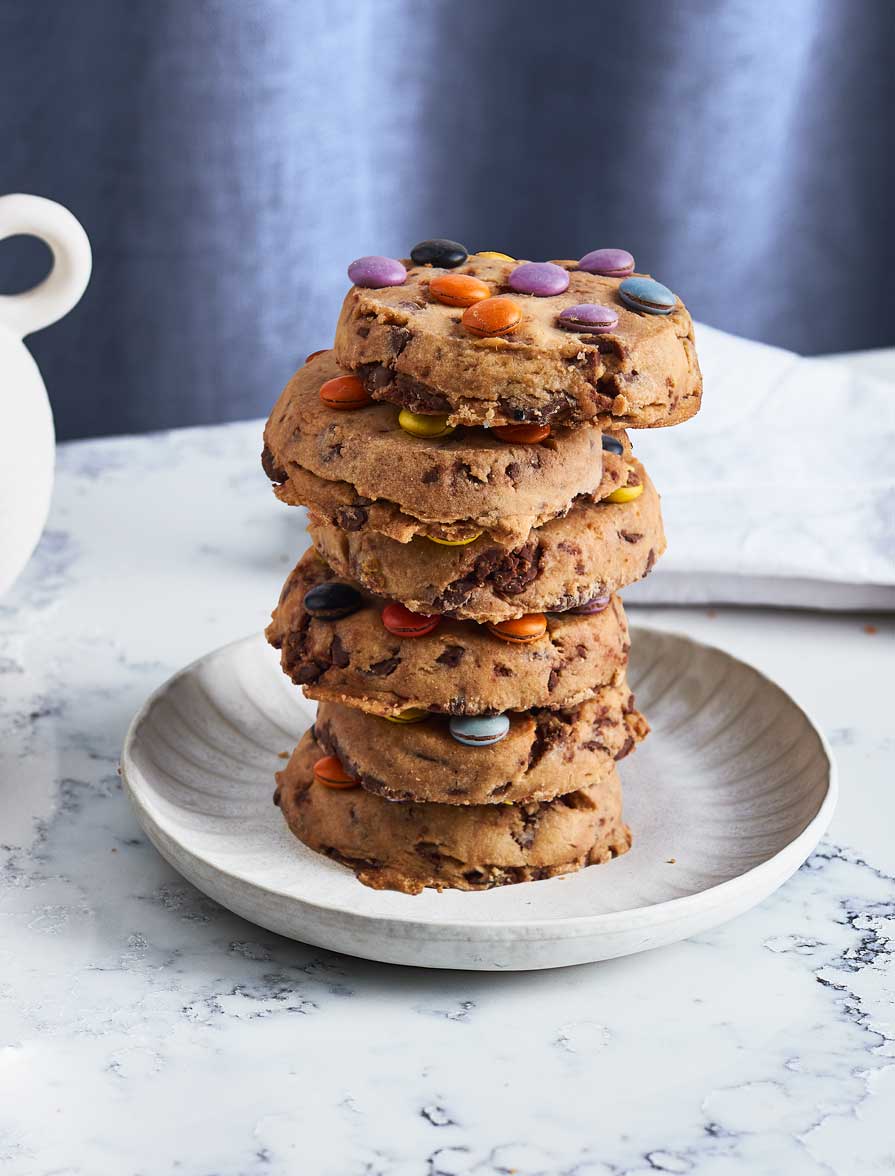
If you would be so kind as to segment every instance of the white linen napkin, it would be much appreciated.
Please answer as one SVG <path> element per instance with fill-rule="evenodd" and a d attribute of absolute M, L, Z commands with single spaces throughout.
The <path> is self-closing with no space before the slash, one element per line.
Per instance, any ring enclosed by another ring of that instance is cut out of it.
<path fill-rule="evenodd" d="M 661 494 L 669 548 L 650 577 L 626 590 L 625 599 L 635 603 L 738 603 L 837 609 L 895 609 L 895 349 L 809 359 L 697 324 L 696 340 L 705 386 L 702 409 L 695 419 L 675 428 L 631 431 L 634 448 Z"/>

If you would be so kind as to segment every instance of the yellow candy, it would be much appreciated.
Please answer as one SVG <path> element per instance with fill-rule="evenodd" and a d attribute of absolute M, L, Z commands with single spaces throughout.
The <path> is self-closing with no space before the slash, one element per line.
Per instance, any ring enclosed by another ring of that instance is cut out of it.
<path fill-rule="evenodd" d="M 504 253 L 495 251 L 481 251 L 476 254 L 476 256 L 485 257 L 503 260 L 515 263 L 516 259 Z"/>
<path fill-rule="evenodd" d="M 644 489 L 643 484 L 637 484 L 620 487 L 606 497 L 605 501 L 613 503 L 625 503 L 630 502 L 640 497 Z"/>
<path fill-rule="evenodd" d="M 399 413 L 398 422 L 403 430 L 414 436 L 431 439 L 449 435 L 454 431 L 454 427 L 447 424 L 447 417 L 443 415 L 431 415 L 417 414 L 403 408 Z"/>
<path fill-rule="evenodd" d="M 418 723 L 428 718 L 429 712 L 423 708 L 409 708 L 396 716 L 385 716 L 388 721 L 395 723 Z"/>
<path fill-rule="evenodd" d="M 428 536 L 430 541 L 437 544 L 451 547 L 468 545 L 472 543 L 480 537 L 481 531 L 467 538 L 452 540 L 443 539 L 432 536 Z"/>

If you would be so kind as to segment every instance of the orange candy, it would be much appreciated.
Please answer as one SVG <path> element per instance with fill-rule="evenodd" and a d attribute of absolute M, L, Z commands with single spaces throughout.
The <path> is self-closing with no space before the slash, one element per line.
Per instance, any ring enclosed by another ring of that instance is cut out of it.
<path fill-rule="evenodd" d="M 313 771 L 315 780 L 319 783 L 329 788 L 339 790 L 347 790 L 358 786 L 358 782 L 347 774 L 337 756 L 329 755 L 320 759 L 315 763 Z"/>
<path fill-rule="evenodd" d="M 542 613 L 532 613 L 519 618 L 498 623 L 492 623 L 487 626 L 493 635 L 511 643 L 524 644 L 534 642 L 544 636 L 547 630 L 547 617 Z"/>
<path fill-rule="evenodd" d="M 480 337 L 493 337 L 513 332 L 522 321 L 522 312 L 517 303 L 506 296 L 488 298 L 468 307 L 461 319 L 463 327 L 471 333 Z"/>
<path fill-rule="evenodd" d="M 469 275 L 451 273 L 438 276 L 430 282 L 429 291 L 437 301 L 450 306 L 461 307 L 468 307 L 491 297 L 491 289 L 487 284 L 476 278 Z"/>
<path fill-rule="evenodd" d="M 370 403 L 371 399 L 359 378 L 355 376 L 346 375 L 333 378 L 323 383 L 319 390 L 320 399 L 330 408 L 338 411 L 358 409 Z"/>
<path fill-rule="evenodd" d="M 500 440 L 513 443 L 537 443 L 543 441 L 550 435 L 551 427 L 547 425 L 526 424 L 518 424 L 495 427 L 493 432 Z"/>
<path fill-rule="evenodd" d="M 311 353 L 306 357 L 305 362 L 306 364 L 310 362 L 315 358 L 320 355 L 326 354 L 329 349 L 321 349 Z"/>

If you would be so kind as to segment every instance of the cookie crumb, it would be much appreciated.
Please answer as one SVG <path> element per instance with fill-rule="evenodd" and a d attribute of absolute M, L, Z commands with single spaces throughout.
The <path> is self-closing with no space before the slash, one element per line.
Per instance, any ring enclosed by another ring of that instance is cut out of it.
<path fill-rule="evenodd" d="M 676 864 L 677 859 L 674 857 L 670 857 L 672 858 L 666 859 L 666 864 Z"/>
<path fill-rule="evenodd" d="M 868 623 L 863 626 L 863 630 L 866 634 L 871 635 L 875 635 L 878 631 L 877 626 Z"/>
<path fill-rule="evenodd" d="M 290 752 L 286 751 L 278 753 L 278 758 L 284 760 L 288 760 L 290 757 Z"/>

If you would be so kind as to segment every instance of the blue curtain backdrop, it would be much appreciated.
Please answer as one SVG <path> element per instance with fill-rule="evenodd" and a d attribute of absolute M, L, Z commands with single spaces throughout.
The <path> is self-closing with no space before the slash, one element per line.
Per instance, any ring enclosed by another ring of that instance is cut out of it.
<path fill-rule="evenodd" d="M 96 273 L 83 303 L 68 319 L 30 341 L 48 381 L 61 437 L 141 430 L 262 415 L 304 353 L 329 344 L 351 258 L 370 251 L 402 256 L 417 239 L 437 234 L 531 258 L 575 257 L 596 246 L 619 245 L 684 296 L 696 317 L 731 331 L 812 353 L 895 344 L 891 301 L 895 2 L 888 0 L 379 0 L 0 0 L 0 189 L 49 195 L 73 208 L 93 239 Z M 7 292 L 32 284 L 47 262 L 34 243 L 8 242 L 0 249 L 0 288 Z"/>

